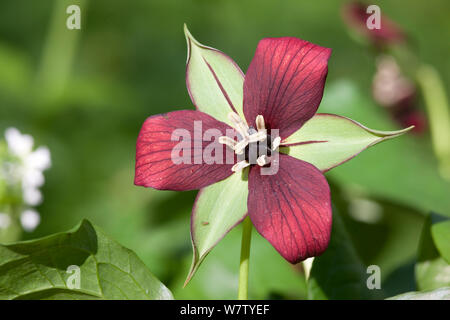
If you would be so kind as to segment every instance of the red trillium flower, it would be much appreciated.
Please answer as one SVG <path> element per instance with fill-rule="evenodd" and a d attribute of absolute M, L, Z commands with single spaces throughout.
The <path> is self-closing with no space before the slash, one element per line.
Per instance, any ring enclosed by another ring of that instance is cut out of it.
<path fill-rule="evenodd" d="M 196 42 L 185 27 L 188 47 L 187 74 L 186 78 L 189 94 L 197 110 L 183 110 L 152 116 L 145 121 L 137 141 L 135 185 L 167 190 L 186 190 L 201 189 L 195 202 L 191 222 L 191 235 L 195 254 L 189 279 L 204 258 L 229 230 L 241 222 L 248 214 L 255 228 L 288 262 L 295 263 L 323 253 L 329 243 L 332 219 L 330 189 L 323 173 L 353 157 L 367 147 L 404 132 L 382 132 L 369 129 L 349 119 L 329 114 L 315 114 L 322 98 L 331 50 L 297 38 L 267 38 L 260 41 L 245 77 L 237 65 L 226 54 Z M 174 161 L 173 155 L 181 151 L 186 161 Z M 221 161 L 210 162 L 205 155 L 213 156 Z M 214 135 L 207 135 L 212 130 L 219 131 Z M 180 142 L 180 132 L 184 134 Z"/>

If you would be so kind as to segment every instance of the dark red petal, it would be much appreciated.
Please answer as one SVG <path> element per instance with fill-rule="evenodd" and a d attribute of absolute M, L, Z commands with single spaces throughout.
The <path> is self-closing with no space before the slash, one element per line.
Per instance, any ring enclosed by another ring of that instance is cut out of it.
<path fill-rule="evenodd" d="M 226 130 L 231 128 L 227 125 L 200 111 L 188 110 L 182 110 L 153 116 L 148 118 L 143 125 L 137 140 L 135 176 L 135 184 L 142 186 L 166 190 L 178 190 L 176 191 L 199 189 L 224 179 L 232 174 L 231 168 L 233 164 L 226 164 L 226 149 L 225 145 L 219 145 L 223 150 L 223 164 L 207 164 L 202 160 L 200 164 L 195 164 L 194 160 L 202 159 L 195 150 L 196 141 L 201 143 L 201 151 L 203 152 L 205 147 L 215 142 L 214 138 L 210 141 L 204 141 L 202 137 L 206 130 L 214 128 L 220 130 L 222 135 L 226 135 Z M 189 131 L 192 141 L 189 148 L 190 152 L 190 164 L 175 164 L 172 160 L 172 150 L 180 141 L 171 141 L 172 133 L 177 129 L 184 129 Z M 194 134 L 194 121 L 201 121 L 203 127 Z"/>
<path fill-rule="evenodd" d="M 253 125 L 257 115 L 263 115 L 267 126 L 271 129 L 279 129 L 281 138 L 285 138 L 297 130 L 309 119 L 315 114 L 322 98 L 324 86 L 328 70 L 327 65 L 332 49 L 321 47 L 300 39 L 289 37 L 283 38 L 268 38 L 260 41 L 253 59 L 245 76 L 244 87 L 244 113 L 248 123 Z"/>
<path fill-rule="evenodd" d="M 310 257 L 319 255 L 325 251 L 329 242 L 331 230 L 332 215 L 329 186 L 323 174 L 311 164 L 280 153 L 278 171 L 273 175 L 261 175 L 261 167 L 257 166 L 252 167 L 249 174 L 249 186 L 248 209 L 251 220 L 258 232 L 271 243 L 278 252 L 287 260 L 292 263 L 296 263 Z"/>

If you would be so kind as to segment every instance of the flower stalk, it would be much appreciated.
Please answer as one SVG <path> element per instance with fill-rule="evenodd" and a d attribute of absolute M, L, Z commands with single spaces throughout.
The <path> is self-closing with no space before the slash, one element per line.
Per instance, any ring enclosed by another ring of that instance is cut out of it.
<path fill-rule="evenodd" d="M 241 247 L 241 251 L 239 273 L 238 299 L 239 300 L 248 300 L 248 289 L 249 267 L 249 262 L 251 239 L 252 227 L 252 223 L 249 217 L 246 217 L 243 222 L 243 226 Z"/>
<path fill-rule="evenodd" d="M 443 84 L 437 72 L 433 67 L 426 65 L 419 67 L 417 74 L 417 80 L 422 89 L 423 94 L 430 124 L 432 145 L 436 156 L 439 162 L 439 169 L 441 174 L 445 179 L 450 180 L 450 144 L 447 138 L 450 136 L 450 118 L 448 102 Z"/>

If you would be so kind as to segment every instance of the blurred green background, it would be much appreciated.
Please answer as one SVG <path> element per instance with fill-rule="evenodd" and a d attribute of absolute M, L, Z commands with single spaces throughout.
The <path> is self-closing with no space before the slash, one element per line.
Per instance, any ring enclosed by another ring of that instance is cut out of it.
<path fill-rule="evenodd" d="M 193 107 L 185 86 L 186 45 L 182 23 L 187 23 L 191 32 L 200 42 L 222 50 L 233 58 L 245 72 L 251 60 L 258 42 L 263 37 L 295 36 L 333 49 L 324 98 L 319 111 L 348 116 L 374 129 L 386 130 L 399 128 L 371 98 L 371 84 L 375 69 L 375 53 L 351 38 L 340 14 L 342 1 L 185 0 L 130 0 L 126 1 L 86 0 L 3 0 L 0 12 L 0 132 L 11 126 L 34 136 L 37 145 L 47 145 L 51 150 L 53 167 L 45 173 L 44 202 L 37 209 L 41 215 L 41 225 L 33 232 L 24 234 L 22 239 L 30 239 L 69 229 L 86 217 L 125 246 L 134 250 L 156 276 L 172 290 L 176 298 L 208 299 L 235 298 L 240 245 L 240 227 L 236 228 L 214 249 L 189 285 L 182 288 L 191 260 L 189 228 L 190 212 L 196 193 L 159 191 L 133 186 L 135 143 L 141 125 L 149 115 Z M 409 134 L 367 150 L 351 161 L 327 173 L 335 206 L 340 213 L 358 255 L 364 263 L 381 265 L 384 296 L 414 290 L 414 265 L 421 230 L 426 214 L 433 211 L 450 216 L 450 183 L 439 175 L 428 132 L 420 134 Z M 435 67 L 440 72 L 446 91 L 450 93 L 450 25 L 448 0 L 431 0 L 387 1 L 376 1 L 383 13 L 399 24 L 409 36 L 415 54 L 422 61 Z M 250 298 L 305 298 L 307 294 L 304 278 L 299 267 L 288 265 L 256 231 L 253 235 L 250 277 Z M 66 30 L 66 7 L 71 4 L 81 5 L 82 30 Z"/>

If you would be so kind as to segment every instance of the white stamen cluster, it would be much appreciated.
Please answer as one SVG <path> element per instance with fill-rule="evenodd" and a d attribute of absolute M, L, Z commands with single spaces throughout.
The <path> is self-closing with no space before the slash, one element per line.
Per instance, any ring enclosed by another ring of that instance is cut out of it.
<path fill-rule="evenodd" d="M 219 138 L 219 142 L 226 145 L 234 150 L 235 154 L 240 155 L 244 153 L 245 149 L 250 143 L 261 142 L 267 139 L 268 137 L 264 119 L 262 115 L 258 115 L 255 121 L 257 129 L 251 128 L 248 125 L 238 114 L 231 112 L 227 116 L 233 124 L 234 129 L 238 132 L 241 140 L 237 141 L 227 136 L 223 136 Z M 232 167 L 232 171 L 237 172 L 250 165 L 250 164 L 246 159 L 238 162 Z M 266 155 L 261 155 L 256 161 L 259 166 L 263 166 L 269 164 L 272 159 Z M 279 146 L 281 142 L 281 137 L 276 137 L 272 142 L 272 151 L 275 151 Z"/>

